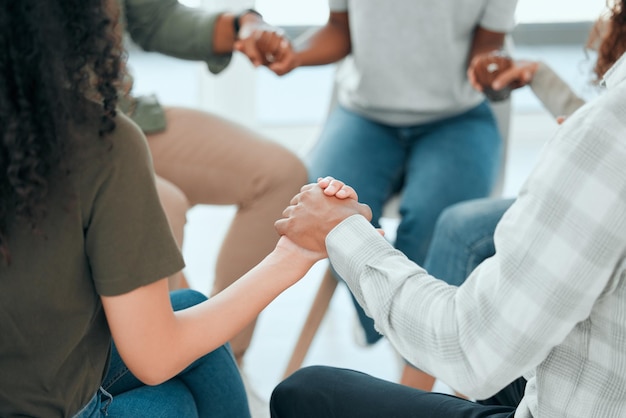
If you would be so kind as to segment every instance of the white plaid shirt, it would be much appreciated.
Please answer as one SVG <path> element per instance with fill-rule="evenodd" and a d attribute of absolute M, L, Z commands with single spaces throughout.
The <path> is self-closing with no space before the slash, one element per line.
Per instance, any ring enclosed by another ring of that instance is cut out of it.
<path fill-rule="evenodd" d="M 495 234 L 496 254 L 478 267 L 461 287 L 454 287 L 433 278 L 390 245 L 361 216 L 352 216 L 336 227 L 326 239 L 330 260 L 378 328 L 405 358 L 419 368 L 436 376 L 457 390 L 477 399 L 487 398 L 521 375 L 528 380 L 525 395 L 514 416 L 539 418 L 558 417 L 603 418 L 626 417 L 626 80 L 626 59 L 622 58 L 606 78 L 607 91 L 599 98 L 581 108 L 570 117 L 544 147 L 540 160 L 514 203 L 501 220 Z"/>

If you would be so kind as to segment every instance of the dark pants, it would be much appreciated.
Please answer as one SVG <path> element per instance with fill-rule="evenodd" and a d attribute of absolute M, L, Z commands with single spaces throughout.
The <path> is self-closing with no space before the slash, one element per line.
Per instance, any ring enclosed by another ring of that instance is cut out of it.
<path fill-rule="evenodd" d="M 488 418 L 513 418 L 516 408 L 523 395 L 525 383 L 523 378 L 518 379 L 493 398 L 483 402 L 474 402 L 445 394 L 422 391 L 373 377 L 357 371 L 321 366 L 314 366 L 299 370 L 276 387 L 272 394 L 270 406 L 271 414 L 273 418 L 399 418 Z"/>

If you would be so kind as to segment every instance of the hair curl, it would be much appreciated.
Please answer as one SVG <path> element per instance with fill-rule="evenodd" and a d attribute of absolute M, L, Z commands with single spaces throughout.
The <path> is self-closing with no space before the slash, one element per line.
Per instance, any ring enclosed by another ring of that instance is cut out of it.
<path fill-rule="evenodd" d="M 48 191 L 50 174 L 62 166 L 64 159 L 64 150 L 72 123 L 82 121 L 88 117 L 84 103 L 85 97 L 102 102 L 99 132 L 101 137 L 115 129 L 114 121 L 121 56 L 121 50 L 114 17 L 106 0 L 20 0 L 0 2 L 0 113 L 0 242 L 0 253 L 6 262 L 10 262 L 7 233 L 10 219 L 23 218 L 35 232 L 38 224 L 46 213 L 44 199 Z"/>
<path fill-rule="evenodd" d="M 606 22 L 604 33 L 596 34 L 600 36 L 601 41 L 598 50 L 598 56 L 594 70 L 597 80 L 601 80 L 604 75 L 608 70 L 620 57 L 626 50 L 626 0 L 614 0 L 612 5 L 607 3 L 610 10 L 609 16 Z"/>

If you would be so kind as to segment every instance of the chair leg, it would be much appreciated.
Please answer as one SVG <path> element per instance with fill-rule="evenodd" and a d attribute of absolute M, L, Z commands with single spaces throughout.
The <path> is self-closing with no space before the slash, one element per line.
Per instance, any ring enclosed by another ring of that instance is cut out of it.
<path fill-rule="evenodd" d="M 327 269 L 319 287 L 306 319 L 283 376 L 284 379 L 300 368 L 323 319 L 327 311 L 331 299 L 339 282 L 333 276 L 330 269 Z"/>

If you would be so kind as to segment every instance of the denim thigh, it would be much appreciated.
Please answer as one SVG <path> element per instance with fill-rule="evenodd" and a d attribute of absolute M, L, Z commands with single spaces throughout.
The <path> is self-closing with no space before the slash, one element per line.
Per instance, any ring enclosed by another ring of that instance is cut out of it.
<path fill-rule="evenodd" d="M 405 127 L 393 127 L 370 120 L 339 105 L 332 111 L 317 142 L 306 159 L 311 181 L 329 175 L 344 181 L 356 190 L 360 201 L 369 205 L 373 212 L 372 224 L 377 227 L 385 204 L 394 194 L 401 192 L 400 215 L 401 220 L 396 236 L 395 246 L 416 262 L 423 263 L 437 218 L 444 208 L 459 201 L 488 196 L 494 184 L 501 162 L 502 143 L 495 119 L 488 104 L 484 102 L 475 108 L 456 116 L 428 124 Z"/>
<path fill-rule="evenodd" d="M 313 183 L 319 177 L 331 176 L 343 181 L 354 188 L 358 195 L 360 201 L 369 205 L 373 214 L 372 223 L 377 227 L 385 202 L 392 196 L 402 180 L 404 161 L 408 147 L 397 139 L 395 128 L 370 120 L 338 105 L 330 114 L 318 141 L 306 158 L 310 179 Z"/>
<path fill-rule="evenodd" d="M 96 393 L 88 403 L 78 412 L 72 418 L 100 418 L 104 417 L 108 415 L 108 411 L 107 411 L 112 399 L 111 395 L 101 387 L 100 387 Z"/>
<path fill-rule="evenodd" d="M 430 274 L 453 285 L 459 286 L 480 263 L 495 254 L 494 237 L 495 229 L 501 218 L 515 200 L 513 199 L 486 198 L 462 202 L 446 208 L 438 219 L 424 267 Z"/>
<path fill-rule="evenodd" d="M 446 207 L 461 201 L 489 196 L 495 183 L 501 160 L 502 140 L 489 105 L 485 102 L 475 108 L 462 114 L 426 125 L 405 134 L 414 136 L 408 157 L 399 208 L 400 214 L 400 223 L 397 230 L 395 246 L 412 260 L 423 266 L 437 218 Z"/>
<path fill-rule="evenodd" d="M 332 111 L 317 142 L 306 159 L 311 181 L 330 175 L 347 183 L 355 189 L 361 202 L 368 204 L 372 210 L 372 224 L 377 228 L 385 203 L 395 194 L 401 191 L 400 222 L 396 235 L 395 246 L 412 260 L 420 264 L 424 262 L 437 218 L 445 207 L 463 200 L 487 196 L 495 183 L 501 160 L 502 141 L 492 111 L 486 101 L 462 114 L 427 124 L 403 127 L 395 127 L 372 121 L 339 105 Z M 376 342 L 381 336 L 373 329 L 373 322 L 353 300 L 368 343 Z"/>

